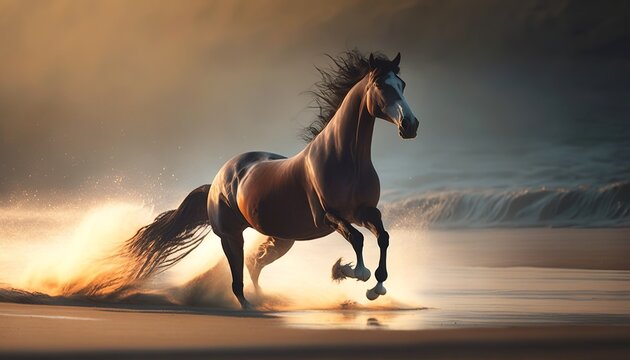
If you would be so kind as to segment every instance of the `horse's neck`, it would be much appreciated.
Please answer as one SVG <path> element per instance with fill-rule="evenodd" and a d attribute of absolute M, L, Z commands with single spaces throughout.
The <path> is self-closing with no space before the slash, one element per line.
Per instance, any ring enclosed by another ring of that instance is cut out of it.
<path fill-rule="evenodd" d="M 354 166 L 371 166 L 371 145 L 375 119 L 368 113 L 365 94 L 367 77 L 360 81 L 349 91 L 341 105 L 330 122 L 314 142 L 325 142 L 323 148 L 329 152 L 325 155 L 331 156 L 335 156 L 340 159 L 351 159 Z"/>

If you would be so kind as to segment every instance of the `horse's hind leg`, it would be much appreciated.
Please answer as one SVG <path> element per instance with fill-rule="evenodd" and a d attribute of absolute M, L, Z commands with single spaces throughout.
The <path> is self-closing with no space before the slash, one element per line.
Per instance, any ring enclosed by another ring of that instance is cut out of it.
<path fill-rule="evenodd" d="M 257 292 L 259 291 L 259 284 L 258 279 L 263 268 L 275 261 L 287 253 L 293 245 L 295 241 L 291 240 L 278 239 L 271 237 L 267 237 L 265 241 L 259 245 L 256 251 L 247 258 L 246 264 L 250 274 L 250 276 Z"/>
<path fill-rule="evenodd" d="M 250 309 L 251 306 L 244 296 L 243 291 L 243 273 L 244 253 L 243 249 L 244 243 L 243 237 L 241 232 L 236 232 L 232 234 L 226 234 L 224 233 L 219 235 L 224 252 L 228 260 L 232 276 L 232 291 L 237 298 L 240 304 L 243 309 Z"/>
<path fill-rule="evenodd" d="M 251 306 L 244 296 L 243 291 L 244 242 L 243 233 L 245 226 L 242 221 L 234 213 L 227 203 L 218 197 L 214 197 L 210 194 L 208 206 L 208 212 L 210 221 L 213 231 L 221 240 L 221 244 L 228 261 L 230 267 L 232 278 L 232 289 L 242 308 L 247 309 L 251 308 Z"/>

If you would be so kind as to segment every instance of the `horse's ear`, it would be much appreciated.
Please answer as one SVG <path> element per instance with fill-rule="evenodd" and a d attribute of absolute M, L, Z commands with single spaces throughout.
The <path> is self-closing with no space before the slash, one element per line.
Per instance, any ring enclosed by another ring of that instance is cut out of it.
<path fill-rule="evenodd" d="M 399 66 L 401 58 L 401 55 L 399 51 L 397 55 L 392 61 L 392 64 L 396 66 Z"/>
<path fill-rule="evenodd" d="M 368 59 L 369 68 L 372 70 L 376 68 L 376 62 L 373 53 L 370 53 L 369 60 Z"/>

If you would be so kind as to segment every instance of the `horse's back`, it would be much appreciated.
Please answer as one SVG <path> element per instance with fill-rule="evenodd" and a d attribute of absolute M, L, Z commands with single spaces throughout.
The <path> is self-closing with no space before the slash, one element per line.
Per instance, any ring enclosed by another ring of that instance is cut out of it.
<path fill-rule="evenodd" d="M 249 226 L 264 234 L 280 238 L 293 239 L 297 240 L 314 238 L 323 236 L 330 232 L 328 228 L 322 229 L 315 226 L 305 188 L 304 167 L 300 157 L 288 158 L 278 154 L 266 152 L 249 152 L 237 156 L 229 160 L 218 173 L 212 185 L 219 194 L 214 195 L 218 202 L 220 195 L 231 209 L 239 215 L 245 226 Z"/>
<path fill-rule="evenodd" d="M 217 173 L 212 183 L 208 198 L 208 209 L 210 221 L 214 231 L 219 232 L 223 229 L 232 231 L 235 228 L 244 228 L 249 225 L 246 220 L 238 210 L 237 195 L 239 191 L 240 180 L 247 175 L 248 170 L 254 165 L 260 162 L 287 159 L 282 155 L 266 152 L 248 152 L 236 156 L 227 161 Z"/>

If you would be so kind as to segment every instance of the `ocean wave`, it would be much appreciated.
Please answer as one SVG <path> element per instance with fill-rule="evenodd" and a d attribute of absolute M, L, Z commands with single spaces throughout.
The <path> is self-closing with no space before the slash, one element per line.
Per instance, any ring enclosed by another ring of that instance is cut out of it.
<path fill-rule="evenodd" d="M 428 192 L 387 203 L 383 207 L 383 214 L 390 224 L 396 227 L 468 228 L 518 227 L 630 227 L 630 180 L 598 187 L 586 186 L 577 186 L 573 188 L 526 188 L 506 190 L 502 189 L 472 189 L 434 192 Z"/>

